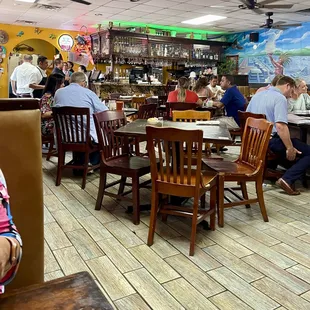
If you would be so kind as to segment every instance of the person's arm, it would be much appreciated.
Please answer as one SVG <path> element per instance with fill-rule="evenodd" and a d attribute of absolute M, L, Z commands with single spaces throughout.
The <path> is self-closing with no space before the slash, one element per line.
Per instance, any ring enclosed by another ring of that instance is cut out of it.
<path fill-rule="evenodd" d="M 38 72 L 33 72 L 30 74 L 29 83 L 29 88 L 34 89 L 44 89 L 45 85 L 39 85 L 39 84 L 41 81 L 42 77 L 39 72 L 37 73 Z"/>
<path fill-rule="evenodd" d="M 21 246 L 22 248 L 22 242 L 19 234 L 12 220 L 12 217 L 10 212 L 9 197 L 6 189 L 5 182 L 2 182 L 4 178 L 0 169 L 0 197 L 3 199 L 0 203 L 1 216 L 0 217 L 0 258 L 0 285 L 5 285 L 9 283 L 14 277 L 18 268 L 20 261 L 22 253 Z"/>
<path fill-rule="evenodd" d="M 108 110 L 107 106 L 101 102 L 97 95 L 93 92 L 89 90 L 91 93 L 91 99 L 93 104 L 94 112 L 95 113 L 104 111 Z"/>
<path fill-rule="evenodd" d="M 275 61 L 272 56 L 272 54 L 268 54 L 269 57 L 271 62 L 274 66 L 277 66 L 278 65 Z"/>
<path fill-rule="evenodd" d="M 279 122 L 277 122 L 276 125 L 277 132 L 280 137 L 286 148 L 286 156 L 289 161 L 294 161 L 296 157 L 296 154 L 301 154 L 301 152 L 294 148 L 290 137 L 290 133 L 287 124 Z"/>
<path fill-rule="evenodd" d="M 213 102 L 213 106 L 217 107 L 218 108 L 223 108 L 228 105 L 231 99 L 231 93 L 230 89 L 227 89 L 224 95 L 220 101 L 215 101 Z"/>
<path fill-rule="evenodd" d="M 13 70 L 13 74 L 12 72 L 10 79 L 11 82 L 12 92 L 15 96 L 16 94 L 16 82 L 17 78 L 16 77 L 17 67 Z"/>

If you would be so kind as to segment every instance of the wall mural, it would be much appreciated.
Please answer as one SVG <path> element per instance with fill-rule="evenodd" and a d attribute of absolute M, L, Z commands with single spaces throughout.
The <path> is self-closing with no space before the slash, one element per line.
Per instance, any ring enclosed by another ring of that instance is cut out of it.
<path fill-rule="evenodd" d="M 310 23 L 306 23 L 301 26 L 292 28 L 285 30 L 268 29 L 259 31 L 259 42 L 255 43 L 249 41 L 249 32 L 228 36 L 228 41 L 234 42 L 233 46 L 227 49 L 225 55 L 239 55 L 239 74 L 248 74 L 249 78 L 249 83 L 269 83 L 276 74 L 283 74 L 288 75 L 294 78 L 302 78 L 310 85 Z"/>

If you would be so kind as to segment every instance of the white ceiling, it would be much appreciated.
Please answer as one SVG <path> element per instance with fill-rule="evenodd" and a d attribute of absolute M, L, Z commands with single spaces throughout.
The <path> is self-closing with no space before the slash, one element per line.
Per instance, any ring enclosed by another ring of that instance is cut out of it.
<path fill-rule="evenodd" d="M 36 22 L 35 26 L 68 30 L 79 30 L 82 25 L 86 26 L 90 29 L 96 27 L 96 24 L 105 23 L 109 21 L 118 21 L 139 22 L 143 23 L 192 28 L 214 31 L 229 31 L 238 32 L 258 28 L 259 25 L 263 24 L 266 18 L 264 15 L 256 14 L 250 10 L 242 10 L 237 7 L 242 3 L 238 0 L 141 0 L 138 2 L 130 2 L 130 0 L 86 0 L 92 3 L 91 5 L 85 5 L 76 3 L 69 0 L 38 0 L 36 4 L 30 3 L 20 2 L 12 0 L 0 0 L 0 23 L 19 24 L 25 24 L 15 21 L 20 20 L 24 20 Z M 310 8 L 310 1 L 306 0 L 283 0 L 275 2 L 278 4 L 294 4 L 293 8 L 283 10 L 273 9 L 274 14 L 273 18 L 274 22 L 283 21 L 289 23 L 310 22 L 310 16 L 298 14 L 293 12 Z M 225 16 L 228 18 L 209 24 L 196 26 L 181 24 L 182 21 L 202 16 L 208 14 Z M 37 8 L 37 4 L 43 4 L 57 6 L 61 8 L 58 12 Z M 211 8 L 214 6 L 224 6 L 217 8 Z"/>

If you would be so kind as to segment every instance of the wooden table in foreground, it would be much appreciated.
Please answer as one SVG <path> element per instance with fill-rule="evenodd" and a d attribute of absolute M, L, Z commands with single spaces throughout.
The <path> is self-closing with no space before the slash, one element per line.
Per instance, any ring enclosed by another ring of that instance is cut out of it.
<path fill-rule="evenodd" d="M 40 284 L 34 285 L 19 289 L 17 289 L 0 296 L 0 309 L 11 310 L 93 310 L 110 310 L 114 309 L 102 293 L 88 272 L 83 272 L 78 273 Z"/>
<path fill-rule="evenodd" d="M 163 127 L 175 128 L 189 130 L 195 130 L 199 129 L 203 131 L 203 138 L 205 142 L 229 145 L 233 143 L 229 131 L 226 126 L 212 125 L 195 125 L 197 123 L 183 122 L 163 121 Z M 139 119 L 131 123 L 129 123 L 115 131 L 115 135 L 121 136 L 140 137 L 146 137 L 146 126 L 149 125 L 145 119 Z"/>

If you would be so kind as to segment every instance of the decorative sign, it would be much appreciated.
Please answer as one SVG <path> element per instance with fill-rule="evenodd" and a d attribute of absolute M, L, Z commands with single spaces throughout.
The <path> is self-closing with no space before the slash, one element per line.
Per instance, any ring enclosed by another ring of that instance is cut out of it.
<path fill-rule="evenodd" d="M 73 39 L 70 35 L 64 34 L 65 35 L 61 35 L 58 40 L 58 44 L 60 47 L 62 51 L 70 51 L 72 48 L 74 44 L 74 40 Z"/>
<path fill-rule="evenodd" d="M 3 60 L 1 59 L 6 57 L 6 52 L 7 54 L 6 49 L 4 46 L 0 46 L 0 59 Z"/>

